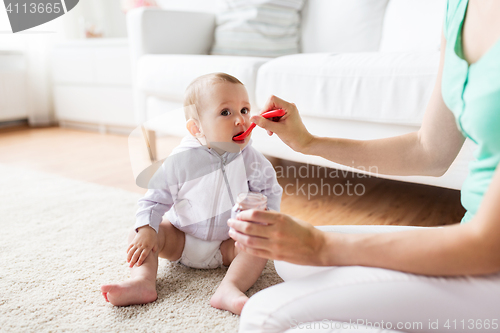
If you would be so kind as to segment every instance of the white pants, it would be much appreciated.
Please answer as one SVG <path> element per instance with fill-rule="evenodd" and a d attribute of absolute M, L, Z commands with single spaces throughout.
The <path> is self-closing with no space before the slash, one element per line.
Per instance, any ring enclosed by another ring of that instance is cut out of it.
<path fill-rule="evenodd" d="M 319 267 L 294 265 L 284 262 L 275 261 L 276 269 L 285 282 L 263 290 L 252 296 L 245 306 L 241 315 L 239 332 L 285 332 L 289 333 L 312 332 L 420 332 L 500 332 L 500 273 L 476 277 L 433 277 L 411 274 L 385 269 L 355 266 L 343 267 Z M 330 232 L 359 233 L 386 232 L 406 230 L 416 227 L 384 226 L 328 226 L 318 228 Z"/>

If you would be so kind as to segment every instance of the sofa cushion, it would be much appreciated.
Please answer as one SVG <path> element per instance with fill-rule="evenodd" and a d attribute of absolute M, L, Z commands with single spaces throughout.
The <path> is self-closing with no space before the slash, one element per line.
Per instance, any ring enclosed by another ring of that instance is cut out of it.
<path fill-rule="evenodd" d="M 440 48 L 441 34 L 445 12 L 446 0 L 390 0 L 385 14 L 380 51 L 385 52 L 413 52 L 438 51 Z"/>
<path fill-rule="evenodd" d="M 376 51 L 379 49 L 382 26 L 387 0 L 308 0 L 305 5 L 302 11 L 301 44 L 302 53 L 333 52 L 365 52 Z"/>
<path fill-rule="evenodd" d="M 436 79 L 439 61 L 439 52 L 415 53 L 376 53 L 331 54 L 327 53 L 290 55 L 271 60 L 262 66 L 258 72 L 256 95 L 258 107 L 262 107 L 268 98 L 272 94 L 296 104 L 302 115 L 344 119 L 412 125 L 420 125 Z"/>
<path fill-rule="evenodd" d="M 221 55 L 233 55 L 275 57 L 299 52 L 299 31 L 300 17 L 299 12 L 304 4 L 304 0 L 220 0 L 220 11 L 217 15 L 217 26 L 215 30 L 215 41 L 211 53 Z"/>
<path fill-rule="evenodd" d="M 155 96 L 175 102 L 182 102 L 185 89 L 196 77 L 213 72 L 224 72 L 236 77 L 245 85 L 249 95 L 250 102 L 254 107 L 255 103 L 255 85 L 257 72 L 260 66 L 270 59 L 268 58 L 225 56 L 201 55 L 146 55 L 139 58 L 137 77 L 137 88 L 150 96 Z"/>

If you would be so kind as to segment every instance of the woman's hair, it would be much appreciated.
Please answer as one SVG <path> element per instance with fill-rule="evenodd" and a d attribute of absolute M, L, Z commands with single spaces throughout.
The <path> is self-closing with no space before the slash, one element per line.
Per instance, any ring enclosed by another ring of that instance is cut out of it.
<path fill-rule="evenodd" d="M 201 105 L 200 100 L 201 92 L 206 89 L 211 85 L 225 82 L 237 84 L 244 84 L 235 77 L 225 73 L 219 72 L 215 72 L 217 73 L 212 73 L 201 76 L 192 81 L 186 89 L 184 96 L 184 109 L 186 120 L 193 119 L 198 119 L 197 110 L 200 110 Z"/>

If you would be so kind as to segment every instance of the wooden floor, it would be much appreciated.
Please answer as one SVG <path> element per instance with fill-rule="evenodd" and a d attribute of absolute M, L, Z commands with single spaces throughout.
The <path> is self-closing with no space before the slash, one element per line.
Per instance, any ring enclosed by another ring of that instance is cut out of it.
<path fill-rule="evenodd" d="M 298 217 L 315 225 L 338 224 L 383 224 L 429 226 L 443 225 L 459 222 L 465 211 L 461 205 L 459 191 L 375 178 L 359 178 L 354 174 L 345 175 L 330 168 L 325 176 L 325 170 L 321 168 L 319 178 L 317 167 L 309 166 L 307 178 L 294 176 L 293 171 L 303 166 L 301 176 L 306 174 L 305 166 L 285 161 L 271 159 L 278 173 L 281 186 L 286 189 L 281 206 L 282 212 Z M 131 167 L 128 149 L 128 138 L 124 135 L 104 134 L 56 127 L 42 128 L 17 127 L 8 129 L 0 129 L 0 163 L 51 173 L 71 178 L 141 193 L 146 191 L 136 186 Z M 163 151 L 171 149 L 180 142 L 180 138 L 170 137 L 159 140 L 158 145 Z"/>

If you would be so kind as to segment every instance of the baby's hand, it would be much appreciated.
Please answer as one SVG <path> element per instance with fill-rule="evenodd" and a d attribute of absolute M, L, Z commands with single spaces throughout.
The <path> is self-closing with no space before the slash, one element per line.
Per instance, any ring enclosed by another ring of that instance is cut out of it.
<path fill-rule="evenodd" d="M 129 246 L 127 250 L 127 262 L 130 263 L 130 267 L 133 267 L 137 262 L 137 266 L 141 265 L 150 253 L 151 251 L 156 252 L 157 250 L 157 235 L 156 231 L 152 228 L 148 226 L 144 226 L 139 228 L 135 237 Z"/>

